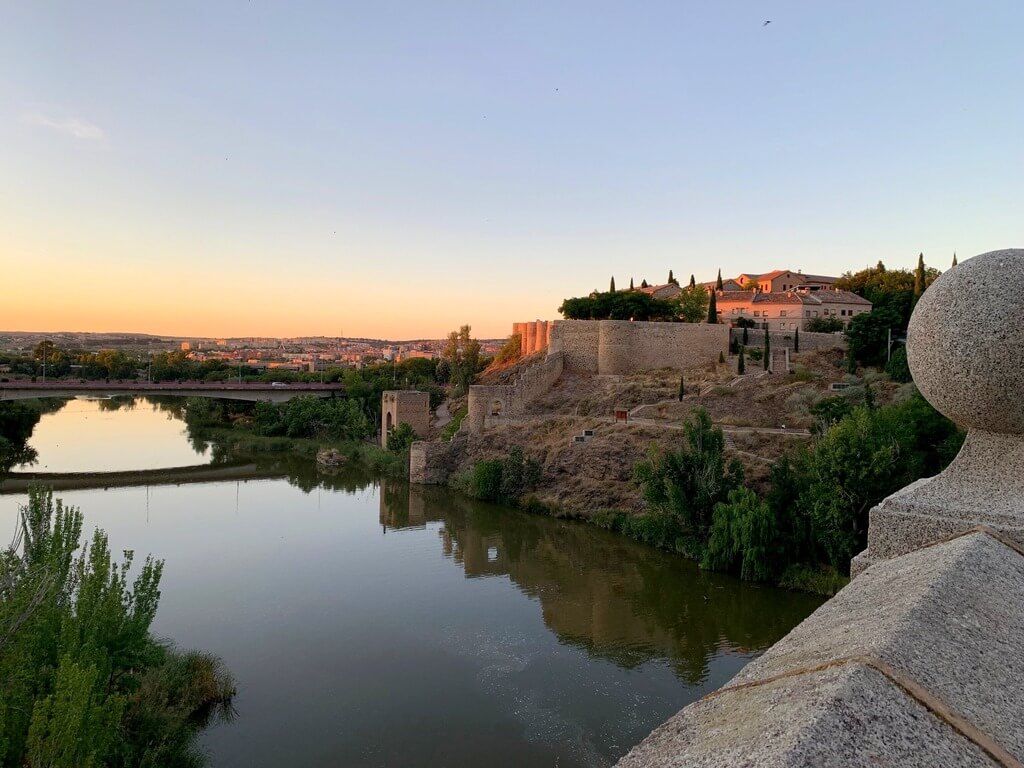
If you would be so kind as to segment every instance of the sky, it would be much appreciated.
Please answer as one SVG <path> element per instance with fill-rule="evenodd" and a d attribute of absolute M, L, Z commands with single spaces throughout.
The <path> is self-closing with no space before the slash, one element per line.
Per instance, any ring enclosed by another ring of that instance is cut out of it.
<path fill-rule="evenodd" d="M 144 331 L 177 336 L 336 335 L 400 338 L 438 337 L 467 322 L 479 338 L 507 336 L 514 321 L 555 318 L 562 299 L 634 280 L 703 279 L 784 268 L 834 275 L 883 260 L 889 267 L 913 267 L 920 251 L 939 270 L 978 252 L 1024 245 L 1024 45 L 1024 4 L 1017 0 L 766 1 L 544 2 L 279 2 L 244 0 L 158 2 L 0 2 L 0 330 Z"/>

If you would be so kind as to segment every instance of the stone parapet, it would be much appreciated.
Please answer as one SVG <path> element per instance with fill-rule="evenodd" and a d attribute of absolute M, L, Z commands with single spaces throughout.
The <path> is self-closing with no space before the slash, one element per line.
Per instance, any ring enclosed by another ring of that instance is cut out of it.
<path fill-rule="evenodd" d="M 1024 590 L 1024 555 L 987 533 L 971 533 L 874 565 L 718 691 L 679 712 L 619 762 L 621 768 L 656 766 L 879 766 L 1019 766 L 1024 757 L 1024 700 L 1015 689 L 1024 667 L 1024 604 L 1017 598 Z"/>
<path fill-rule="evenodd" d="M 1024 346 L 1024 327 L 1019 320 L 1019 297 L 1024 294 L 1024 250 L 1004 250 L 976 256 L 940 276 L 922 296 L 914 310 L 908 330 L 907 345 L 908 362 L 918 389 L 941 413 L 970 431 L 959 454 L 940 475 L 917 482 L 887 498 L 869 512 L 868 548 L 851 562 L 851 572 L 855 577 L 876 561 L 905 553 L 930 541 L 983 525 L 1024 544 L 1024 410 L 1020 406 L 1022 382 L 1018 351 Z"/>

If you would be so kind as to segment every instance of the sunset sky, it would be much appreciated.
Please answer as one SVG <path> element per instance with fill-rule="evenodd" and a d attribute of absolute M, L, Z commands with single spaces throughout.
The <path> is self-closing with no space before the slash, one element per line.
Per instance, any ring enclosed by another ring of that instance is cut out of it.
<path fill-rule="evenodd" d="M 553 317 L 562 298 L 634 279 L 663 283 L 670 268 L 682 279 L 786 268 L 831 275 L 884 260 L 888 266 L 913 266 L 920 250 L 934 267 L 991 249 L 1024 245 L 1024 4 L 1020 0 L 839 2 L 431 2 L 287 3 L 262 0 L 207 2 L 6 2 L 0 37 L 0 330 L 111 330 L 211 336 L 319 334 L 400 338 L 439 336 L 465 322 L 481 337 L 508 335 L 512 321 Z"/>

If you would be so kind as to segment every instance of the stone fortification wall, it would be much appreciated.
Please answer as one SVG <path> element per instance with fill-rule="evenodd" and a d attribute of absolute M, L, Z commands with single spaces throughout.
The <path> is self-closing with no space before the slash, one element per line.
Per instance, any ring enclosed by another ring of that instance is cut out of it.
<path fill-rule="evenodd" d="M 551 350 L 563 353 L 565 370 L 598 373 L 599 321 L 585 320 L 557 320 L 552 322 Z"/>
<path fill-rule="evenodd" d="M 512 333 L 520 336 L 520 354 L 525 356 L 546 350 L 550 344 L 551 331 L 554 321 L 546 321 L 539 320 L 529 322 L 513 323 Z"/>
<path fill-rule="evenodd" d="M 567 321 L 555 321 L 552 336 L 552 349 L 560 350 L 565 357 L 566 370 L 612 375 L 664 368 L 687 370 L 718 359 L 719 353 L 727 353 L 729 337 L 728 325 L 652 322 L 571 320 Z"/>
<path fill-rule="evenodd" d="M 520 415 L 524 412 L 527 404 L 548 391 L 563 373 L 564 356 L 558 352 L 552 352 L 543 361 L 524 370 L 514 383 L 506 385 L 473 385 L 469 388 L 468 399 L 468 411 L 464 423 L 470 433 L 479 434 L 488 426 L 494 423 L 500 423 L 503 419 Z"/>
<path fill-rule="evenodd" d="M 846 349 L 847 345 L 845 334 L 839 333 L 815 333 L 801 331 L 799 335 L 800 352 L 827 349 Z M 769 331 L 770 341 L 773 348 L 787 348 L 792 349 L 794 341 L 794 331 Z M 763 348 L 764 342 L 764 330 L 759 328 L 749 328 L 746 348 Z M 732 328 L 730 334 L 730 339 L 742 344 L 743 329 L 739 328 Z"/>
<path fill-rule="evenodd" d="M 598 350 L 598 373 L 603 374 L 623 374 L 665 368 L 688 370 L 718 359 L 719 354 L 728 352 L 728 327 L 720 324 L 712 324 L 614 321 L 600 321 L 600 332 Z"/>
<path fill-rule="evenodd" d="M 410 448 L 409 480 L 413 483 L 436 485 L 444 484 L 460 464 L 466 454 L 467 436 L 465 432 L 461 431 L 449 442 L 437 442 L 415 441 Z"/>

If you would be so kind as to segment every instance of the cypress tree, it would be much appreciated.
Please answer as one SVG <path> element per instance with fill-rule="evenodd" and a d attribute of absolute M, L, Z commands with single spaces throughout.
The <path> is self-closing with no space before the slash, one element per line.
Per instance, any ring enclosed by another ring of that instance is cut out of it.
<path fill-rule="evenodd" d="M 799 328 L 797 328 L 795 332 L 794 339 L 794 352 L 799 352 Z"/>
<path fill-rule="evenodd" d="M 685 388 L 684 379 L 681 375 L 679 383 L 678 399 L 681 403 L 684 397 Z"/>
<path fill-rule="evenodd" d="M 745 373 L 744 346 L 741 345 L 739 349 L 739 355 L 737 369 L 738 374 L 742 375 Z"/>
<path fill-rule="evenodd" d="M 612 275 L 610 282 L 610 290 L 609 288 L 610 293 L 614 293 L 616 292 L 614 275 L 613 277 Z"/>
<path fill-rule="evenodd" d="M 673 274 L 673 272 L 670 268 L 667 283 L 672 285 L 675 281 Z"/>
<path fill-rule="evenodd" d="M 742 345 L 748 345 L 748 331 L 747 326 L 744 326 L 742 336 Z"/>
<path fill-rule="evenodd" d="M 958 263 L 956 253 L 954 252 L 952 263 L 952 267 L 956 267 Z"/>
<path fill-rule="evenodd" d="M 770 353 L 771 355 L 769 330 L 766 326 L 765 330 L 764 347 L 763 366 L 765 370 L 769 370 Z"/>
<path fill-rule="evenodd" d="M 691 275 L 689 284 L 691 288 L 695 286 L 695 277 L 692 273 Z"/>
<path fill-rule="evenodd" d="M 720 352 L 719 359 L 719 363 L 725 363 L 725 357 L 724 352 Z"/>
<path fill-rule="evenodd" d="M 708 307 L 708 315 L 707 322 L 710 324 L 718 324 L 717 313 L 716 290 L 711 290 Z"/>
<path fill-rule="evenodd" d="M 919 261 L 915 272 L 914 293 L 914 298 L 915 302 L 923 293 L 925 289 L 925 266 L 922 253 L 919 254 Z"/>
<path fill-rule="evenodd" d="M 721 270 L 719 267 L 718 271 L 716 285 L 716 290 L 724 290 L 722 278 L 721 274 Z"/>
<path fill-rule="evenodd" d="M 632 292 L 634 289 L 634 282 L 632 276 L 630 280 L 630 285 L 629 287 Z"/>
<path fill-rule="evenodd" d="M 648 286 L 646 279 L 643 279 L 641 283 L 641 288 L 647 288 Z"/>

